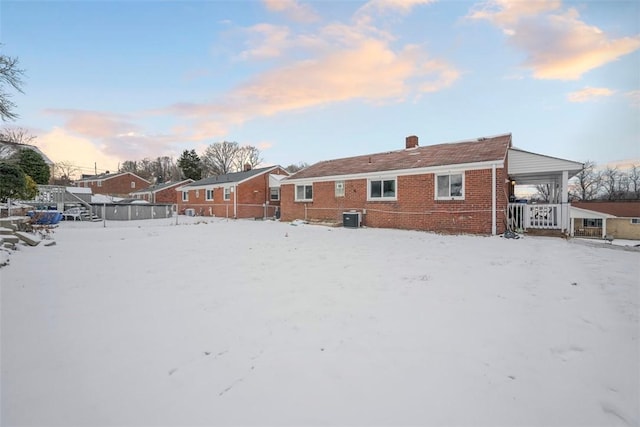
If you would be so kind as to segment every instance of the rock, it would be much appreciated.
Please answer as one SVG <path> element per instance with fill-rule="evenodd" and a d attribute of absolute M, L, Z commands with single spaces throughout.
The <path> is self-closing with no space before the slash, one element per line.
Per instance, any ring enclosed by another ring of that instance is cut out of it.
<path fill-rule="evenodd" d="M 25 232 L 15 232 L 14 234 L 21 240 L 31 246 L 37 246 L 41 241 L 42 240 L 38 237 Z"/>

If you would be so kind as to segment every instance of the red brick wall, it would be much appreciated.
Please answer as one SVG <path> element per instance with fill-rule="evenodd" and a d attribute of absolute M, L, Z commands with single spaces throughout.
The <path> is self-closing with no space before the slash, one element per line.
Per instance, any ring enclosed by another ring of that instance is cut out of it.
<path fill-rule="evenodd" d="M 161 190 L 155 193 L 155 203 L 169 203 L 174 204 L 178 202 L 178 197 L 181 197 L 181 193 L 176 191 L 176 186 L 172 187 L 169 187 Z"/>
<path fill-rule="evenodd" d="M 123 197 L 128 197 L 131 192 L 143 189 L 148 188 L 150 184 L 144 180 L 132 174 L 126 174 L 103 180 L 102 179 L 101 186 L 98 186 L 98 181 L 80 182 L 79 187 L 87 187 L 91 188 L 93 194 L 102 194 Z M 133 189 L 130 183 L 135 182 L 135 186 Z"/>
<path fill-rule="evenodd" d="M 402 176 L 397 177 L 397 201 L 367 201 L 367 179 L 358 179 L 345 181 L 345 197 L 335 197 L 335 181 L 313 183 L 313 202 L 294 202 L 295 185 L 290 184 L 281 186 L 282 220 L 289 221 L 296 219 L 342 221 L 342 212 L 354 209 L 366 213 L 363 217 L 364 225 L 372 227 L 411 229 L 450 233 L 490 234 L 492 230 L 492 196 L 491 191 L 492 169 L 465 171 L 465 200 L 434 200 L 435 187 L 433 174 Z M 496 170 L 497 222 L 497 233 L 504 232 L 504 213 L 508 198 L 505 192 L 506 171 L 501 168 Z"/>
<path fill-rule="evenodd" d="M 268 200 L 267 211 L 267 216 L 274 216 L 276 208 L 280 206 L 280 201 L 270 201 L 269 174 L 277 174 L 288 175 L 284 169 L 278 168 L 269 172 L 258 175 L 241 184 L 237 187 L 236 218 L 254 218 L 263 217 L 265 213 L 265 204 Z M 196 215 L 224 217 L 234 217 L 234 195 L 232 191 L 230 200 L 224 200 L 224 188 L 214 188 L 214 196 L 212 201 L 206 201 L 206 190 L 189 190 L 189 202 L 182 202 L 182 192 L 176 191 L 178 210 L 182 215 L 185 209 L 195 209 Z"/>

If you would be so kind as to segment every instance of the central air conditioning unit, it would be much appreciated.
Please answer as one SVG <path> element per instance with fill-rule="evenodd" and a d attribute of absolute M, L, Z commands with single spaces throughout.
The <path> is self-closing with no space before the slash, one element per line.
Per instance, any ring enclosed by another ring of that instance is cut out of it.
<path fill-rule="evenodd" d="M 195 216 L 195 209 L 189 208 L 190 209 L 185 209 L 185 215 L 188 216 Z"/>
<path fill-rule="evenodd" d="M 352 211 L 350 212 L 343 212 L 343 226 L 347 228 L 359 228 L 361 225 L 361 212 Z"/>

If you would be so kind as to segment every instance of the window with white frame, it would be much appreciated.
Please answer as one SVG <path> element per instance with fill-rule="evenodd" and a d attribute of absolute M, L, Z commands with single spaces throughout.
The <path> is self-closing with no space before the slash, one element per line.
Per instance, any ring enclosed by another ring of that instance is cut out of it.
<path fill-rule="evenodd" d="M 214 198 L 214 190 L 212 189 L 206 189 L 206 194 L 205 196 L 207 201 L 212 201 Z"/>
<path fill-rule="evenodd" d="M 135 181 L 131 181 L 131 188 L 134 189 L 136 188 Z"/>
<path fill-rule="evenodd" d="M 313 186 L 310 184 L 306 185 L 296 185 L 296 189 L 295 198 L 296 201 L 312 201 L 313 199 Z"/>
<path fill-rule="evenodd" d="M 631 218 L 631 224 L 640 224 L 640 218 Z"/>
<path fill-rule="evenodd" d="M 436 199 L 442 199 L 447 200 L 456 199 L 460 200 L 464 199 L 464 173 L 454 173 L 450 174 L 446 174 L 436 175 Z"/>
<path fill-rule="evenodd" d="M 396 177 L 391 179 L 372 179 L 368 181 L 368 200 L 396 200 Z"/>
<path fill-rule="evenodd" d="M 100 187 L 102 187 L 102 180 L 98 180 L 97 182 L 97 186 Z"/>
<path fill-rule="evenodd" d="M 200 194 L 199 189 L 196 189 L 195 194 L 196 199 L 198 199 Z"/>
<path fill-rule="evenodd" d="M 224 187 L 224 200 L 230 200 L 231 196 L 230 198 L 231 189 L 230 187 L 226 187 L 225 189 Z"/>
<path fill-rule="evenodd" d="M 279 201 L 280 199 L 280 188 L 275 187 L 271 187 L 270 190 L 270 200 L 273 201 Z"/>
<path fill-rule="evenodd" d="M 345 185 L 344 181 L 335 181 L 335 197 L 344 197 L 345 193 Z"/>
<path fill-rule="evenodd" d="M 182 191 L 182 201 L 188 201 L 188 191 Z"/>

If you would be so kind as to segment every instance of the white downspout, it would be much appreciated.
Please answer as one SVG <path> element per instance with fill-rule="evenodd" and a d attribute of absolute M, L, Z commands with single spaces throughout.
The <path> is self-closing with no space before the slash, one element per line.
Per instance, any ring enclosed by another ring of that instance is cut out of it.
<path fill-rule="evenodd" d="M 492 235 L 497 235 L 497 223 L 496 225 L 497 217 L 497 203 L 496 196 L 497 198 L 496 189 L 496 166 L 494 163 L 492 166 Z"/>
<path fill-rule="evenodd" d="M 234 194 L 234 219 L 237 219 L 237 186 L 232 186 L 232 187 Z"/>
<path fill-rule="evenodd" d="M 568 171 L 562 171 L 562 192 L 561 197 L 562 205 L 561 203 L 562 211 L 562 222 L 561 227 L 562 231 L 567 231 L 568 227 L 569 212 L 568 195 Z"/>

